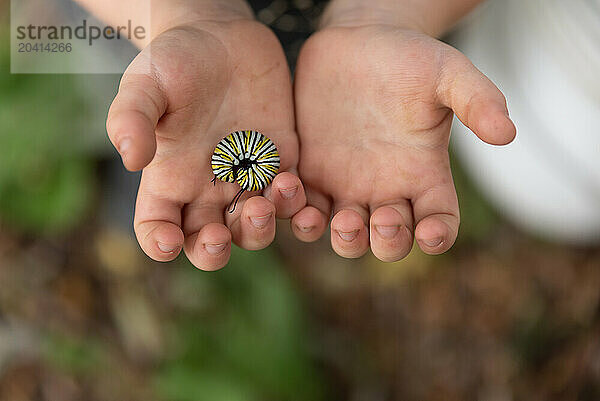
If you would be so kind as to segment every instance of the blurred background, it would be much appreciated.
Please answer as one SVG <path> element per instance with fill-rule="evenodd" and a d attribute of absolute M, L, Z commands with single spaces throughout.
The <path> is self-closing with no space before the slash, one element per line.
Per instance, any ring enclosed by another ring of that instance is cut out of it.
<path fill-rule="evenodd" d="M 209 401 L 328 400 L 376 401 L 393 400 L 600 400 L 600 248 L 587 230 L 583 241 L 543 239 L 543 229 L 524 230 L 510 211 L 480 186 L 465 145 L 455 144 L 453 168 L 461 206 L 462 224 L 457 246 L 443 256 L 429 257 L 415 248 L 406 260 L 386 265 L 369 255 L 352 262 L 333 255 L 326 237 L 316 244 L 303 244 L 293 239 L 286 221 L 279 224 L 277 242 L 264 251 L 249 253 L 235 248 L 230 265 L 215 274 L 198 271 L 182 257 L 172 264 L 153 263 L 138 248 L 131 226 L 138 175 L 125 172 L 104 133 L 104 119 L 120 77 L 111 75 L 11 75 L 9 55 L 9 3 L 0 0 L 0 401 L 95 401 L 130 400 Z M 283 42 L 292 66 L 302 42 L 314 29 L 325 2 L 310 0 L 252 2 L 259 19 L 272 26 Z"/>

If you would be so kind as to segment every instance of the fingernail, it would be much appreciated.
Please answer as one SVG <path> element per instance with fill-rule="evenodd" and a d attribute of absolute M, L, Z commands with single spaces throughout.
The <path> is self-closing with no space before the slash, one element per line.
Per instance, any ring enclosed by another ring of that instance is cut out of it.
<path fill-rule="evenodd" d="M 131 139 L 129 138 L 125 138 L 121 140 L 118 145 L 118 150 L 121 155 L 125 155 L 128 152 L 131 145 Z"/>
<path fill-rule="evenodd" d="M 250 216 L 251 223 L 257 228 L 264 228 L 269 222 L 272 216 L 272 213 L 267 214 L 269 215 L 258 217 Z"/>
<path fill-rule="evenodd" d="M 399 226 L 395 225 L 375 225 L 375 228 L 379 235 L 384 238 L 389 239 L 393 238 L 399 231 Z"/>
<path fill-rule="evenodd" d="M 430 247 L 435 247 L 439 246 L 442 242 L 443 239 L 441 237 L 437 237 L 439 238 L 435 238 L 426 240 L 421 240 L 424 244 Z"/>
<path fill-rule="evenodd" d="M 157 242 L 158 247 L 162 252 L 167 253 L 172 253 L 176 251 L 179 247 L 180 246 L 174 245 L 170 245 L 164 244 L 160 242 Z"/>
<path fill-rule="evenodd" d="M 295 197 L 298 191 L 298 186 L 294 186 L 296 187 L 289 188 L 285 188 L 279 189 L 280 195 L 281 193 L 282 198 L 287 199 L 291 199 Z"/>
<path fill-rule="evenodd" d="M 221 253 L 225 248 L 227 244 L 204 244 L 204 246 L 207 252 L 208 253 L 212 255 L 216 255 Z"/>
<path fill-rule="evenodd" d="M 314 228 L 314 226 L 300 226 L 296 225 L 299 231 L 306 233 L 307 233 L 313 230 Z"/>
<path fill-rule="evenodd" d="M 337 231 L 337 233 L 340 237 L 342 239 L 345 241 L 349 242 L 355 239 L 357 236 L 360 230 L 356 230 L 349 232 L 345 232 Z"/>

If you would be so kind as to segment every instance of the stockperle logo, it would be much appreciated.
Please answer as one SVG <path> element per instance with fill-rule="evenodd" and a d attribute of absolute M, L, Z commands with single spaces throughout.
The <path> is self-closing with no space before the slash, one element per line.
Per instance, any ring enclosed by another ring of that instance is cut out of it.
<path fill-rule="evenodd" d="M 74 27 L 69 25 L 56 26 L 48 25 L 36 25 L 30 24 L 26 26 L 20 25 L 16 27 L 16 39 L 29 42 L 38 40 L 46 44 L 58 41 L 70 41 L 74 39 L 82 40 L 86 40 L 89 46 L 93 46 L 94 42 L 102 39 L 109 40 L 132 39 L 143 40 L 146 38 L 146 29 L 142 26 L 133 26 L 132 20 L 128 20 L 127 25 L 112 26 L 108 25 L 104 26 L 99 26 L 91 24 L 85 18 L 80 25 Z"/>

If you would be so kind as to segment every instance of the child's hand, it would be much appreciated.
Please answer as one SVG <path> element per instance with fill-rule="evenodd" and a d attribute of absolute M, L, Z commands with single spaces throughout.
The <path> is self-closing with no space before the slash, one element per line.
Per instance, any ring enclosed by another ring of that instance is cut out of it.
<path fill-rule="evenodd" d="M 264 248 L 272 242 L 275 234 L 275 217 L 290 217 L 305 206 L 306 200 L 300 180 L 288 171 L 295 171 L 298 159 L 298 140 L 295 132 L 291 86 L 288 67 L 279 43 L 273 34 L 264 26 L 247 18 L 234 18 L 223 21 L 202 21 L 177 25 L 161 34 L 134 60 L 123 77 L 118 94 L 110 109 L 107 126 L 110 138 L 122 156 L 125 166 L 132 171 L 144 168 L 136 205 L 135 229 L 140 245 L 149 256 L 158 261 L 173 260 L 183 247 L 190 261 L 199 268 L 213 270 L 224 266 L 229 258 L 232 239 L 241 247 L 254 250 Z M 236 184 L 218 181 L 212 185 L 211 155 L 217 143 L 233 130 L 257 129 L 274 141 L 281 156 L 281 171 L 263 197 L 245 194 L 238 204 L 235 213 L 229 214 L 226 209 L 240 187 Z M 148 64 L 152 67 L 151 73 L 145 72 Z"/>
<path fill-rule="evenodd" d="M 413 244 L 413 232 L 422 250 L 429 254 L 442 254 L 454 244 L 459 226 L 459 209 L 448 158 L 448 144 L 453 112 L 484 142 L 500 145 L 512 142 L 516 129 L 508 116 L 505 100 L 501 92 L 458 51 L 424 34 L 392 25 L 369 22 L 363 24 L 350 20 L 342 26 L 324 28 L 306 43 L 299 56 L 295 81 L 296 115 L 301 144 L 300 174 L 307 190 L 308 202 L 323 212 L 319 218 L 306 218 L 301 211 L 292 221 L 292 225 L 324 227 L 332 209 L 331 234 L 332 246 L 339 255 L 352 258 L 362 256 L 370 246 L 377 258 L 386 261 L 399 260 L 408 254 Z M 296 228 L 296 236 L 307 241 L 317 239 L 319 232 L 304 233 Z"/>

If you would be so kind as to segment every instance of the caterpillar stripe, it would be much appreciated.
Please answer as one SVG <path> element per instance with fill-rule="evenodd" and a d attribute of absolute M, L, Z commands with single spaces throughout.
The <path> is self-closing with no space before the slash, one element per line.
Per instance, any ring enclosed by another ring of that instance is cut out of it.
<path fill-rule="evenodd" d="M 233 208 L 230 212 L 234 211 L 238 199 L 244 191 L 255 191 L 262 190 L 272 182 L 280 167 L 280 158 L 275 144 L 268 138 L 256 130 L 233 131 L 218 143 L 211 158 L 212 169 L 215 177 L 212 181 L 216 183 L 216 179 L 226 182 L 236 182 L 240 185 L 241 189 L 232 201 Z"/>

